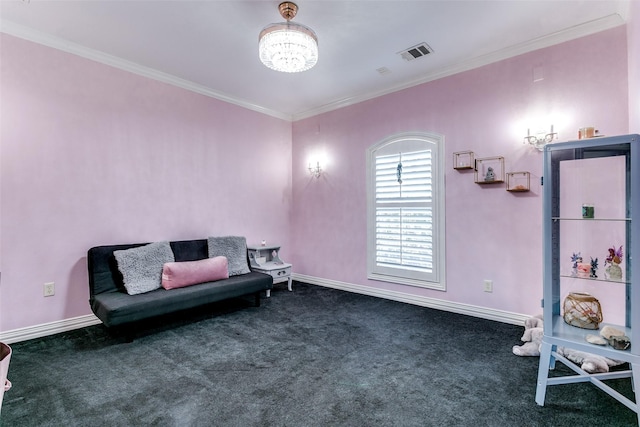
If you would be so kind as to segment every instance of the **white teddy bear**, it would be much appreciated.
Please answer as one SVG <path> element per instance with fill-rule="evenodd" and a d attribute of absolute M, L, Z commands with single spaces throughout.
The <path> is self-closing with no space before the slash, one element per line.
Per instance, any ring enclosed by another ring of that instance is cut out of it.
<path fill-rule="evenodd" d="M 515 355 L 522 356 L 540 356 L 540 347 L 543 335 L 543 323 L 542 316 L 539 315 L 526 319 L 524 323 L 525 330 L 521 340 L 525 343 L 520 346 L 513 346 L 512 350 Z"/>
<path fill-rule="evenodd" d="M 584 371 L 590 373 L 600 373 L 609 372 L 609 368 L 615 366 L 622 364 L 623 362 L 592 354 L 562 347 L 558 347 L 556 352 L 560 355 L 581 366 Z M 525 330 L 521 340 L 525 343 L 520 346 L 513 346 L 512 350 L 515 355 L 520 356 L 540 356 L 540 347 L 543 335 L 543 325 L 542 316 L 536 316 L 525 320 Z"/>

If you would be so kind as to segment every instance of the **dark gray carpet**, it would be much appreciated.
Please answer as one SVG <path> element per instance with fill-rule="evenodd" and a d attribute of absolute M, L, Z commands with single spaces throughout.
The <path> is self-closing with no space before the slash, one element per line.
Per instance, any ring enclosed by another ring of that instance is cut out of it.
<path fill-rule="evenodd" d="M 14 350 L 8 375 L 14 387 L 6 393 L 2 413 L 3 426 L 469 426 L 637 426 L 637 415 L 588 383 L 549 387 L 544 408 L 534 402 L 538 359 L 513 356 L 511 347 L 518 342 L 524 328 L 295 282 L 293 293 L 279 285 L 258 309 L 249 298 L 206 307 L 207 311 L 169 317 L 145 326 L 133 343 L 126 343 L 97 326 L 11 345 Z M 609 382 L 626 395 L 632 395 L 628 379 Z M 558 363 L 560 373 L 567 370 Z"/>

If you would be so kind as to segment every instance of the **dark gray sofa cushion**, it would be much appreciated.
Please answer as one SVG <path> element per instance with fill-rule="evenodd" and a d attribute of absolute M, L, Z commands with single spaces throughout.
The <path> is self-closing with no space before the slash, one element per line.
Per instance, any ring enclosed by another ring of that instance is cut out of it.
<path fill-rule="evenodd" d="M 134 295 L 129 295 L 123 292 L 108 292 L 94 296 L 91 305 L 93 311 L 100 320 L 107 326 L 116 326 L 141 320 L 152 317 L 200 306 L 205 304 L 255 293 L 272 288 L 272 277 L 265 274 L 252 272 L 246 275 L 234 276 L 224 280 L 194 285 L 187 287 L 168 290 L 162 288 L 146 293 Z"/>

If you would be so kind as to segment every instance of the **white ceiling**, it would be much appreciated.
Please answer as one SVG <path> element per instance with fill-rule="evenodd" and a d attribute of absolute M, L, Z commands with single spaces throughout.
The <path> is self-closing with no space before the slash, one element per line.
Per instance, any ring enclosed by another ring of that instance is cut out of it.
<path fill-rule="evenodd" d="M 58 48 L 164 81 L 278 117 L 295 120 L 539 48 L 623 24 L 627 17 L 630 0 L 513 0 L 489 1 L 485 0 L 357 1 L 298 0 L 299 11 L 294 21 L 311 27 L 319 38 L 319 62 L 312 70 L 295 74 L 278 73 L 263 66 L 257 55 L 258 34 L 265 25 L 283 21 L 277 10 L 278 0 L 193 1 L 109 0 L 59 1 L 43 0 L 0 0 L 0 31 Z M 435 52 L 407 63 L 397 52 L 425 41 Z M 390 72 L 382 75 L 377 70 L 385 66 Z"/>

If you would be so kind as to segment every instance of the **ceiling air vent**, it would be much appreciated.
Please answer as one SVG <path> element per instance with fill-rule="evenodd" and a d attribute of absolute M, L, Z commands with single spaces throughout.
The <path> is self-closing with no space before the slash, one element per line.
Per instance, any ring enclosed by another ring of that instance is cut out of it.
<path fill-rule="evenodd" d="M 433 50 L 424 42 L 417 45 L 411 47 L 402 51 L 398 52 L 404 60 L 409 61 L 425 56 L 433 52 Z"/>

